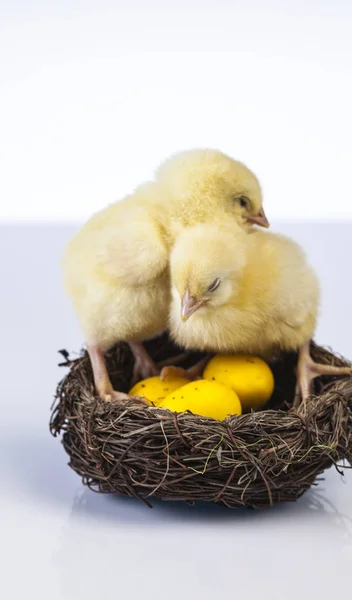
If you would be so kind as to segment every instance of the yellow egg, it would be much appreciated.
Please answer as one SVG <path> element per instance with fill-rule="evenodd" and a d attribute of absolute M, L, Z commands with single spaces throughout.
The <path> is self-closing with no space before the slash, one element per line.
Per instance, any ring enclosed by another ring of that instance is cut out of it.
<path fill-rule="evenodd" d="M 161 400 L 162 400 L 172 392 L 178 388 L 190 382 L 187 378 L 171 376 L 166 376 L 164 381 L 161 381 L 160 377 L 156 376 L 142 380 L 133 386 L 129 393 L 130 395 L 134 395 L 144 397 L 150 402 L 148 403 L 158 406 Z"/>
<path fill-rule="evenodd" d="M 189 383 L 173 392 L 161 402 L 159 406 L 175 412 L 182 412 L 189 410 L 195 414 L 221 420 L 233 414 L 241 415 L 242 411 L 241 405 L 237 395 L 232 389 L 220 383 L 204 380 L 198 380 Z"/>
<path fill-rule="evenodd" d="M 274 378 L 271 370 L 267 364 L 261 359 L 257 357 L 248 355 L 217 355 L 211 359 L 206 367 L 203 375 L 205 379 L 221 383 L 230 387 L 237 393 L 242 405 L 243 410 L 258 409 L 265 405 L 271 397 L 274 387 Z"/>

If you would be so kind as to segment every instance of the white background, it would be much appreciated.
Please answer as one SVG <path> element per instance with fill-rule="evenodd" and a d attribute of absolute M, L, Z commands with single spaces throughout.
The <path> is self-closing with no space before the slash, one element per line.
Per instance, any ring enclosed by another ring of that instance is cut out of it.
<path fill-rule="evenodd" d="M 0 0 L 0 218 L 11 220 L 79 220 L 87 218 L 92 212 L 130 192 L 138 183 L 151 177 L 157 165 L 175 151 L 196 147 L 216 147 L 247 163 L 258 174 L 263 186 L 269 219 L 344 219 L 352 217 L 351 185 L 352 141 L 352 3 L 348 0 L 173 0 L 146 0 L 52 1 Z"/>

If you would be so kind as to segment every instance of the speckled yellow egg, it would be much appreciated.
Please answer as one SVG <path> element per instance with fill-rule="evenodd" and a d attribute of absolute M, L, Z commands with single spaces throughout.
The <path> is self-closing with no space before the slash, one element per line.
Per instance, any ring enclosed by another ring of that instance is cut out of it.
<path fill-rule="evenodd" d="M 164 381 L 161 381 L 160 377 L 156 376 L 142 380 L 135 384 L 129 392 L 129 394 L 146 398 L 150 404 L 156 406 L 173 391 L 190 382 L 187 378 L 171 376 L 166 376 Z"/>
<path fill-rule="evenodd" d="M 243 410 L 258 409 L 264 406 L 268 401 L 273 393 L 274 385 L 274 378 L 271 370 L 265 361 L 258 357 L 249 355 L 215 355 L 209 362 L 204 371 L 204 378 L 213 382 L 219 382 L 232 388 L 237 394 L 240 400 Z"/>
<path fill-rule="evenodd" d="M 234 414 L 240 415 L 243 411 L 237 394 L 230 388 L 220 383 L 204 380 L 198 380 L 189 383 L 168 395 L 159 405 L 162 408 L 167 408 L 172 411 L 178 413 L 188 410 L 195 414 L 220 420 Z"/>

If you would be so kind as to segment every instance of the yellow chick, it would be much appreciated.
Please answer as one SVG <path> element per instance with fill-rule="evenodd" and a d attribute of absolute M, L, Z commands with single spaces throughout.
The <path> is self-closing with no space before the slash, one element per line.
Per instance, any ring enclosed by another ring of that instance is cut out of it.
<path fill-rule="evenodd" d="M 154 205 L 163 205 L 163 213 L 168 231 L 175 236 L 181 228 L 224 218 L 234 219 L 237 223 L 245 228 L 254 224 L 264 227 L 270 227 L 263 208 L 261 188 L 255 175 L 243 164 L 216 150 L 193 150 L 176 154 L 159 167 L 156 173 L 156 179 L 159 185 L 159 193 L 153 197 Z M 166 201 L 169 206 L 165 209 Z"/>
<path fill-rule="evenodd" d="M 127 341 L 135 358 L 134 381 L 157 374 L 156 367 L 141 343 L 166 329 L 170 302 L 169 253 L 177 237 L 185 227 L 198 222 L 211 222 L 221 217 L 248 230 L 253 223 L 267 227 L 268 223 L 263 210 L 260 186 L 255 176 L 242 164 L 217 151 L 205 150 L 182 153 L 169 160 L 158 170 L 154 181 L 142 185 L 131 195 L 96 214 L 85 224 L 68 245 L 63 258 L 64 281 L 67 292 L 72 299 L 79 323 L 84 333 L 91 362 L 96 390 L 101 398 L 107 400 L 128 398 L 126 394 L 114 392 L 106 367 L 104 353 L 118 341 Z"/>
<path fill-rule="evenodd" d="M 297 370 L 298 391 L 304 399 L 309 395 L 313 378 L 320 375 L 346 375 L 351 373 L 351 369 L 313 363 L 309 353 L 309 342 L 315 331 L 319 300 L 319 286 L 317 277 L 305 257 L 303 251 L 293 240 L 278 234 L 254 230 L 247 234 L 238 228 L 218 225 L 198 225 L 183 232 L 179 237 L 171 254 L 170 261 L 172 284 L 172 301 L 170 315 L 170 328 L 173 339 L 182 347 L 220 353 L 248 353 L 268 357 L 279 351 L 300 351 Z"/>

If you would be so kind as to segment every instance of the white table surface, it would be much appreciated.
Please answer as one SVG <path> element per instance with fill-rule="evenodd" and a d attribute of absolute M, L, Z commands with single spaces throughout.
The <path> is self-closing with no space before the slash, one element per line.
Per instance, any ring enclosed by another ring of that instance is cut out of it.
<path fill-rule="evenodd" d="M 352 473 L 347 470 L 343 479 L 333 468 L 326 473 L 326 480 L 296 503 L 259 511 L 231 510 L 204 504 L 194 508 L 181 504 L 156 502 L 152 511 L 134 499 L 97 495 L 84 488 L 79 479 L 67 466 L 67 457 L 58 440 L 51 437 L 48 430 L 49 410 L 55 387 L 65 370 L 57 368 L 59 348 L 79 351 L 82 339 L 69 304 L 61 289 L 59 261 L 63 246 L 75 229 L 74 225 L 1 225 L 0 232 L 1 415 L 0 424 L 1 493 L 0 500 L 1 597 L 7 600 L 26 598 L 36 600 L 141 598 L 186 599 L 228 598 L 285 600 L 312 598 L 329 599 L 348 595 L 352 581 Z M 340 224 L 275 224 L 274 229 L 291 234 L 304 245 L 321 278 L 323 295 L 322 310 L 316 340 L 352 358 L 351 282 L 352 224 Z"/>

